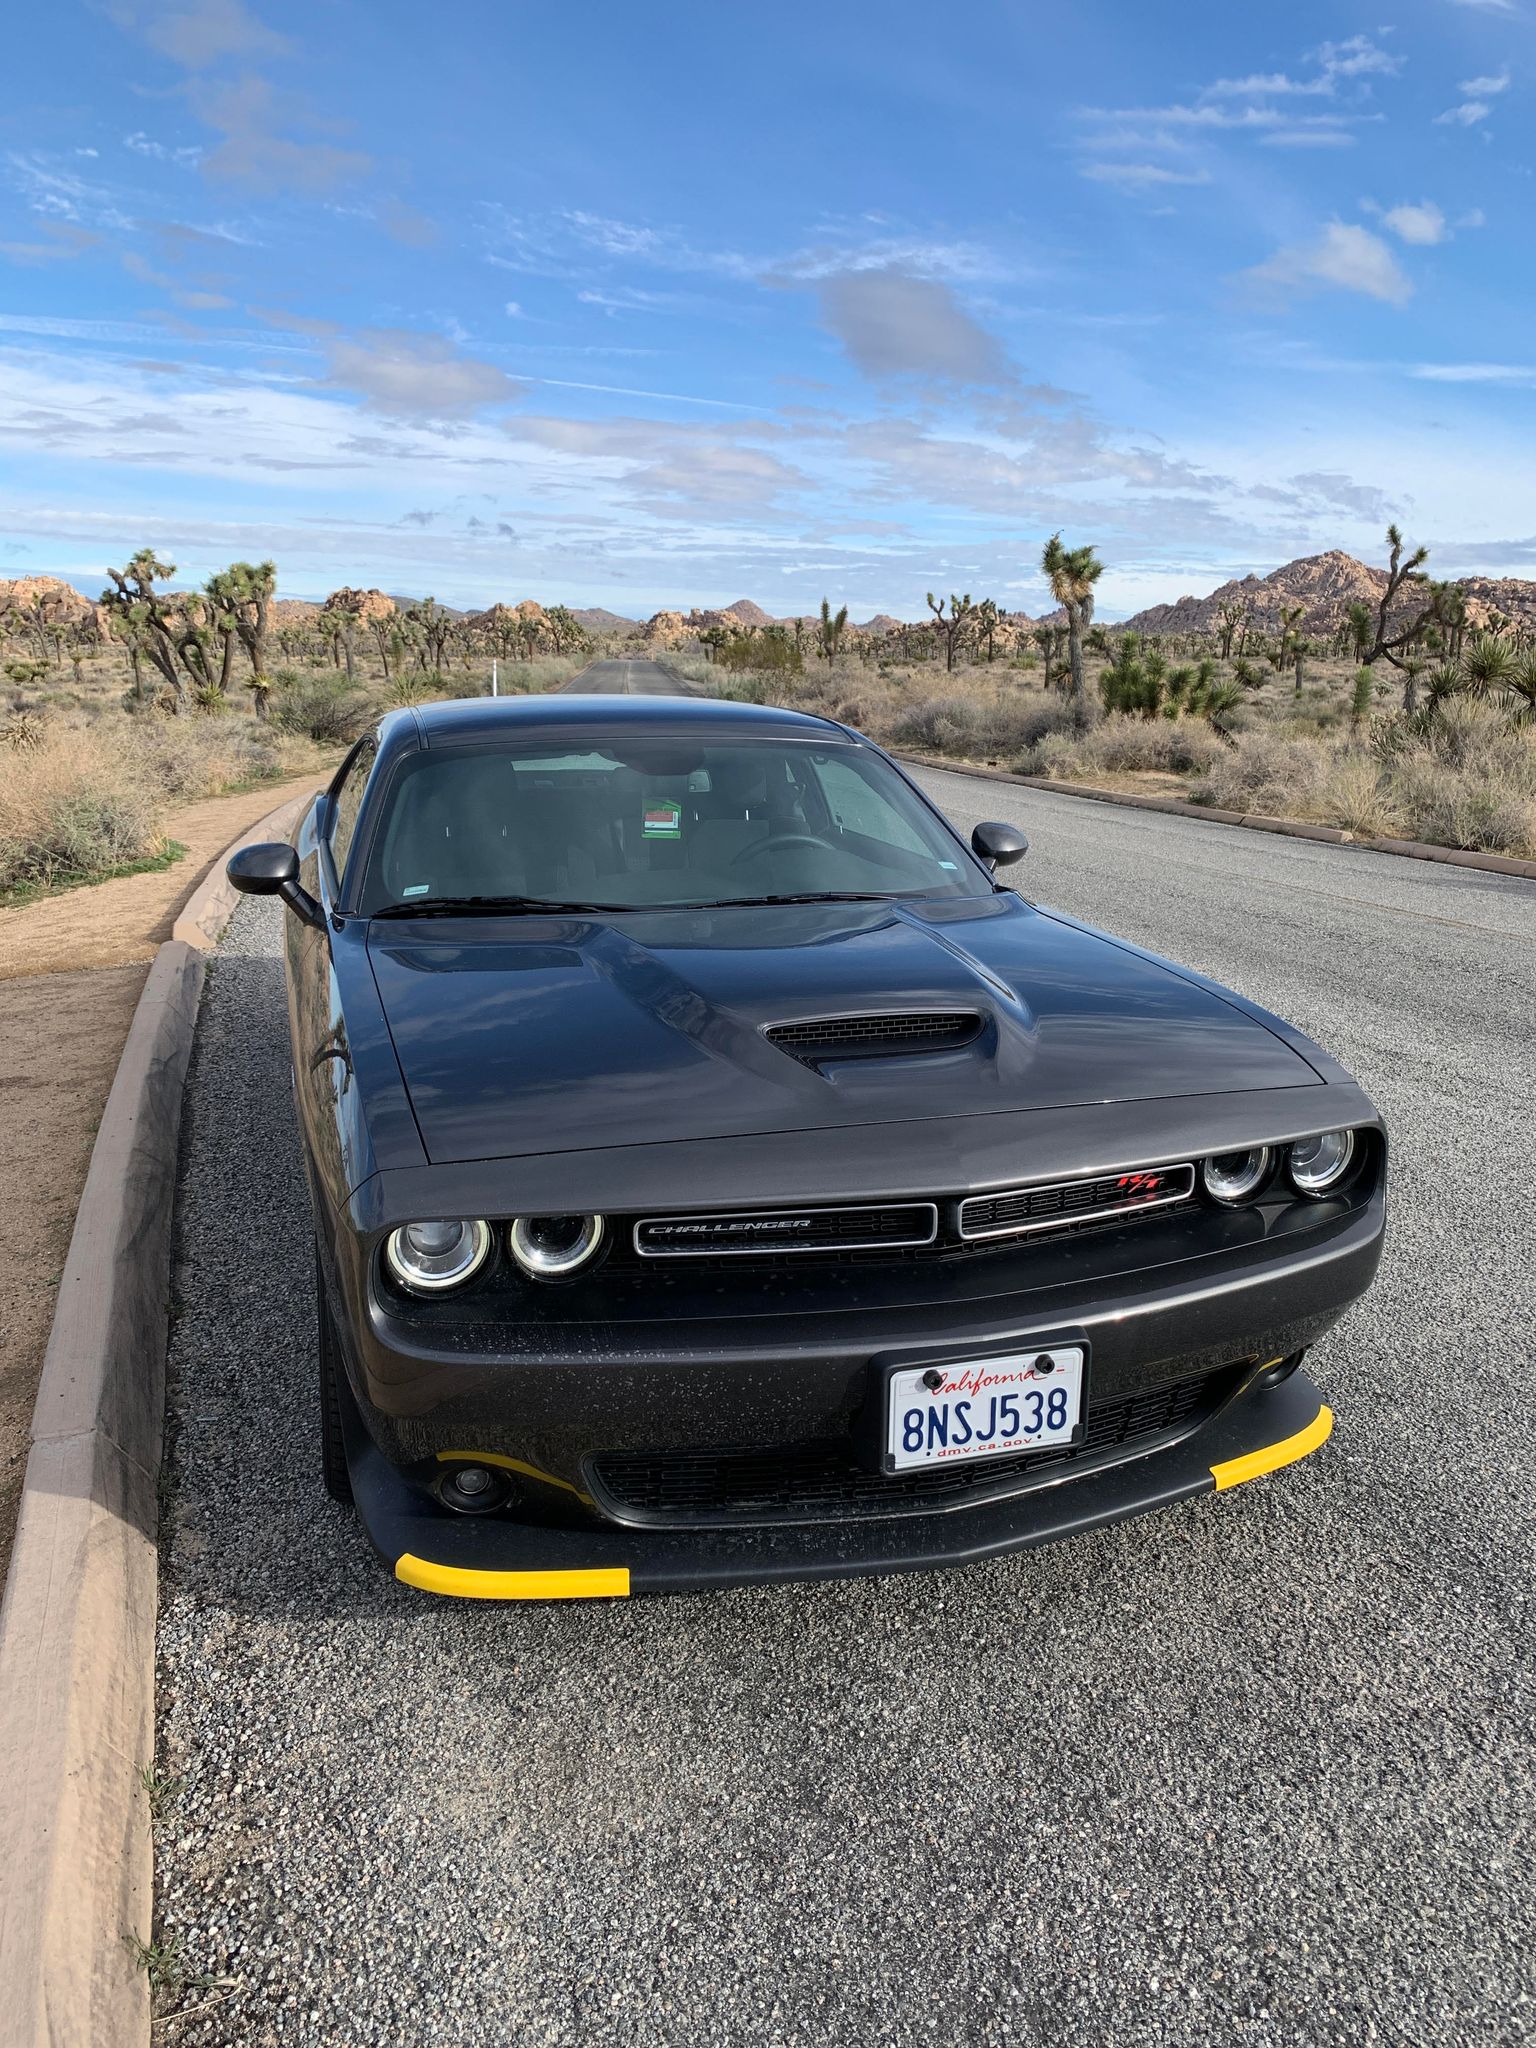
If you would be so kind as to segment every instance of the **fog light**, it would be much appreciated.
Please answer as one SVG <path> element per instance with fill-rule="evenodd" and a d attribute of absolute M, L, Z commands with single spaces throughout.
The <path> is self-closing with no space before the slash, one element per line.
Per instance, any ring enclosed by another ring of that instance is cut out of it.
<path fill-rule="evenodd" d="M 1209 1197 L 1222 1205 L 1233 1206 L 1249 1201 L 1257 1194 L 1269 1177 L 1273 1161 L 1272 1149 L 1266 1146 L 1214 1156 L 1202 1162 L 1200 1173 L 1202 1186 Z"/>
<path fill-rule="evenodd" d="M 439 1481 L 439 1496 L 444 1505 L 460 1513 L 471 1514 L 489 1513 L 504 1505 L 510 1494 L 510 1484 L 501 1474 L 483 1466 L 468 1464 L 451 1469 Z"/>
<path fill-rule="evenodd" d="M 1288 1168 L 1290 1177 L 1299 1192 L 1310 1197 L 1320 1197 L 1335 1188 L 1348 1172 L 1355 1155 L 1355 1134 L 1347 1129 L 1327 1132 L 1295 1142 L 1289 1149 Z"/>
<path fill-rule="evenodd" d="M 508 1240 L 510 1252 L 517 1265 L 529 1276 L 552 1280 L 572 1274 L 590 1261 L 600 1248 L 604 1233 L 604 1219 L 599 1215 L 578 1215 L 518 1217 L 510 1224 Z"/>
<path fill-rule="evenodd" d="M 1285 1357 L 1267 1362 L 1255 1377 L 1253 1384 L 1258 1389 L 1269 1389 L 1279 1385 L 1293 1375 L 1300 1366 L 1304 1353 L 1299 1351 Z"/>

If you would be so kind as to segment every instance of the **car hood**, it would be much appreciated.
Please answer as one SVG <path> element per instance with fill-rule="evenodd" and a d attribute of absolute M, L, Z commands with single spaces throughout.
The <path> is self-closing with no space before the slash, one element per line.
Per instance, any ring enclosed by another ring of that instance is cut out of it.
<path fill-rule="evenodd" d="M 725 911 L 651 911 L 618 916 L 374 921 L 368 942 L 372 967 L 424 1146 L 434 1164 L 614 1146 L 1319 1084 L 1319 1074 L 1256 1013 L 1152 957 L 1002 893 L 941 903 L 766 906 Z M 970 1044 L 947 1051 L 839 1060 L 816 1069 L 769 1042 L 763 1027 L 829 1016 L 930 1010 L 975 1011 L 982 1027 Z"/>

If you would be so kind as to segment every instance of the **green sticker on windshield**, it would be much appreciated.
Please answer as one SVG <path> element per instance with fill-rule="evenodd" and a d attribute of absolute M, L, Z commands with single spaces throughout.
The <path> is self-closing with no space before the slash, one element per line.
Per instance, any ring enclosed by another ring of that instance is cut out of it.
<path fill-rule="evenodd" d="M 655 838 L 678 839 L 681 835 L 681 805 L 674 801 L 646 803 L 643 814 L 643 837 L 649 839 Z"/>

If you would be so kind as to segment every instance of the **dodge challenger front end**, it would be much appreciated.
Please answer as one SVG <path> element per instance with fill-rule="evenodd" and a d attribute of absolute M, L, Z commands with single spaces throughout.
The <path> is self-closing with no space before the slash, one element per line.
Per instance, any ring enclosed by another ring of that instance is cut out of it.
<path fill-rule="evenodd" d="M 697 701 L 557 698 L 452 704 L 393 714 L 355 752 L 288 847 L 250 848 L 231 868 L 240 886 L 285 897 L 296 1096 L 317 1229 L 322 1468 L 402 1581 L 433 1591 L 494 1598 L 600 1595 L 952 1564 L 1042 1542 L 1275 1470 L 1324 1442 L 1332 1419 L 1300 1361 L 1373 1279 L 1384 1227 L 1386 1135 L 1368 1099 L 1330 1058 L 1289 1026 L 1206 979 L 1026 901 L 996 876 L 1025 849 L 1013 827 L 981 826 L 968 847 L 888 758 L 846 728 L 785 712 Z"/>

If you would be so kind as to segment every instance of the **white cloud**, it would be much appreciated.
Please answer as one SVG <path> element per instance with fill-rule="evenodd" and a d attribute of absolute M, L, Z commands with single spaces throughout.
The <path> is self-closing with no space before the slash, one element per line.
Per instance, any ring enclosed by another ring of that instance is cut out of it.
<path fill-rule="evenodd" d="M 1325 76 L 1351 78 L 1370 74 L 1393 76 L 1401 70 L 1403 59 L 1385 50 L 1363 35 L 1357 35 L 1340 43 L 1323 43 L 1317 54 Z"/>
<path fill-rule="evenodd" d="M 1383 224 L 1403 242 L 1417 246 L 1431 246 L 1447 240 L 1448 232 L 1445 215 L 1434 202 L 1425 202 L 1401 204 L 1385 211 L 1381 216 Z"/>
<path fill-rule="evenodd" d="M 1475 78 L 1460 82 L 1459 90 L 1469 98 L 1474 99 L 1495 96 L 1505 91 L 1511 82 L 1511 75 L 1507 67 L 1500 74 Z"/>
<path fill-rule="evenodd" d="M 1182 171 L 1165 166 L 1142 163 L 1127 163 L 1123 164 L 1096 162 L 1085 165 L 1082 170 L 1083 177 L 1129 192 L 1137 192 L 1175 186 L 1196 186 L 1210 183 L 1210 174 L 1207 170 Z"/>
<path fill-rule="evenodd" d="M 194 146 L 174 147 L 166 145 L 139 130 L 124 137 L 124 145 L 128 150 L 151 159 L 189 168 L 199 163 L 204 153 L 201 148 Z"/>
<path fill-rule="evenodd" d="M 1470 100 L 1459 104 L 1434 117 L 1434 125 L 1459 125 L 1470 128 L 1486 119 L 1491 110 L 1486 101 Z"/>
<path fill-rule="evenodd" d="M 1512 15 L 1519 12 L 1514 0 L 1452 0 L 1452 4 L 1485 11 Z"/>
<path fill-rule="evenodd" d="M 1260 141 L 1263 146 L 1289 148 L 1330 148 L 1354 146 L 1357 139 L 1353 132 L 1335 127 L 1276 128 L 1261 136 Z"/>
<path fill-rule="evenodd" d="M 1361 294 L 1398 307 L 1406 303 L 1414 289 L 1385 242 L 1365 228 L 1334 221 L 1327 224 L 1313 240 L 1280 248 L 1267 261 L 1244 274 L 1261 287 L 1299 289 L 1333 287 Z"/>
<path fill-rule="evenodd" d="M 523 388 L 496 366 L 465 355 L 446 339 L 400 330 L 366 330 L 352 337 L 336 337 L 328 343 L 329 385 L 355 391 L 371 409 L 398 418 L 440 419 L 476 414 L 491 405 L 505 404 L 520 396 Z"/>
<path fill-rule="evenodd" d="M 1001 344 L 966 313 L 945 283 L 894 269 L 844 271 L 822 277 L 817 284 L 823 325 L 838 339 L 854 366 L 876 381 L 904 377 L 963 386 L 1000 386 L 1012 377 Z"/>
<path fill-rule="evenodd" d="M 284 55 L 292 48 L 288 41 L 251 15 L 240 0 L 188 0 L 185 5 L 165 4 L 165 0 L 145 0 L 145 4 L 128 4 L 120 0 L 107 10 L 118 26 L 139 31 L 151 46 L 185 68 L 200 71 L 226 59 Z"/>
<path fill-rule="evenodd" d="M 1464 363 L 1422 363 L 1409 366 L 1409 375 L 1417 379 L 1450 384 L 1484 384 L 1522 387 L 1536 385 L 1536 364 Z"/>
<path fill-rule="evenodd" d="M 1202 97 L 1255 98 L 1298 96 L 1335 96 L 1339 82 L 1368 75 L 1395 76 L 1401 69 L 1403 60 L 1361 34 L 1339 43 L 1325 43 L 1312 54 L 1320 69 L 1312 77 L 1297 79 L 1284 72 L 1257 73 L 1237 78 L 1220 78 L 1202 89 Z"/>

